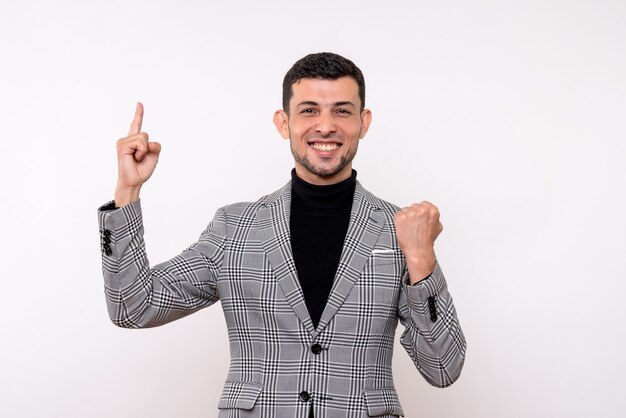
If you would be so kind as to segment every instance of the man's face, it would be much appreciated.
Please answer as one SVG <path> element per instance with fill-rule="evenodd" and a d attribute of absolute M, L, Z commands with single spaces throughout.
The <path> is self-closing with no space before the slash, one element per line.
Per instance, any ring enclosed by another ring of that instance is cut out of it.
<path fill-rule="evenodd" d="M 334 184 L 351 176 L 352 162 L 357 150 L 359 139 L 364 137 L 371 121 L 371 112 L 367 109 L 360 111 L 361 104 L 356 81 L 350 77 L 342 77 L 335 80 L 329 80 L 306 78 L 292 85 L 293 95 L 289 104 L 289 115 L 281 109 L 274 114 L 274 122 L 283 139 L 289 138 L 297 176 L 310 183 L 321 185 Z"/>

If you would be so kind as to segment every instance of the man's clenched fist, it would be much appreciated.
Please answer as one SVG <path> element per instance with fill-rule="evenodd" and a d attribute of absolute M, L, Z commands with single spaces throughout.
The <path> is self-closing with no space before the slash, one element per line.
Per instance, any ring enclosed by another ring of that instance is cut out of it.
<path fill-rule="evenodd" d="M 434 242 L 443 229 L 443 227 L 439 220 L 439 209 L 428 201 L 424 201 L 418 204 L 414 204 L 401 210 L 395 214 L 394 222 L 396 227 L 396 233 L 398 244 L 405 257 L 410 277 L 411 285 L 429 276 L 434 270 L 436 263 L 436 258 L 434 250 Z"/>
<path fill-rule="evenodd" d="M 138 199 L 141 187 L 151 176 L 156 166 L 161 149 L 161 145 L 157 142 L 150 142 L 147 133 L 141 131 L 144 110 L 142 103 L 137 103 L 135 115 L 130 127 L 127 137 L 119 139 L 117 143 L 118 167 L 118 180 L 115 195 L 115 206 L 120 207 L 130 203 Z"/>

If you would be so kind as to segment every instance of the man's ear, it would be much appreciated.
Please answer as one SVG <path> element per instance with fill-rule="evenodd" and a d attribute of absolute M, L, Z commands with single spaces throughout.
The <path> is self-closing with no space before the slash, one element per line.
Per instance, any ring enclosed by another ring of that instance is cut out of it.
<path fill-rule="evenodd" d="M 273 121 L 276 128 L 279 133 L 283 139 L 288 139 L 290 135 L 289 136 L 288 115 L 284 110 L 280 109 L 274 113 Z"/>
<path fill-rule="evenodd" d="M 361 130 L 359 134 L 359 138 L 361 139 L 365 137 L 366 133 L 367 133 L 372 120 L 372 115 L 370 110 L 368 109 L 364 109 L 361 113 Z"/>

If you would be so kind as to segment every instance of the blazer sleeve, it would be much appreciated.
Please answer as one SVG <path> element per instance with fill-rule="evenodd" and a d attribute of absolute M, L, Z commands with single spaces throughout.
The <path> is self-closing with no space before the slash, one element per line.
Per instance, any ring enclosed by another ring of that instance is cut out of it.
<path fill-rule="evenodd" d="M 405 326 L 405 330 L 401 336 L 401 343 L 424 378 L 431 384 L 438 387 L 447 387 L 456 381 L 460 375 L 464 362 L 466 347 L 466 342 L 457 318 L 456 311 L 443 274 L 438 263 L 433 273 L 427 278 L 411 286 L 408 280 L 408 275 L 404 278 L 400 297 L 399 310 L 400 322 Z"/>
<path fill-rule="evenodd" d="M 223 249 L 225 238 L 225 223 L 223 209 L 218 210 L 214 218 L 197 242 L 177 256 L 150 269 L 143 238 L 144 230 L 140 202 L 137 201 L 118 209 L 111 210 L 111 203 L 98 209 L 106 302 L 110 318 L 115 325 L 126 328 L 138 328 L 159 326 L 187 315 L 215 303 L 219 298 L 216 283 L 223 257 Z"/>

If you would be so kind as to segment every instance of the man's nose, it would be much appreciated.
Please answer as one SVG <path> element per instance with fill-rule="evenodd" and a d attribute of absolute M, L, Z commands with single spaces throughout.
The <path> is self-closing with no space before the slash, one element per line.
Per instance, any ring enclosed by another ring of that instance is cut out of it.
<path fill-rule="evenodd" d="M 327 136 L 332 133 L 336 132 L 336 128 L 334 119 L 330 113 L 323 112 L 320 116 L 318 120 L 317 127 L 317 131 L 323 136 Z"/>

